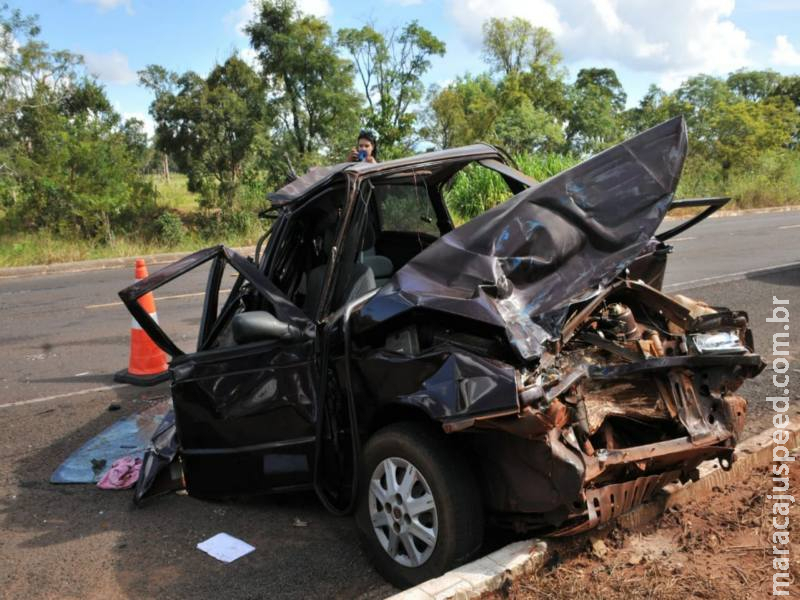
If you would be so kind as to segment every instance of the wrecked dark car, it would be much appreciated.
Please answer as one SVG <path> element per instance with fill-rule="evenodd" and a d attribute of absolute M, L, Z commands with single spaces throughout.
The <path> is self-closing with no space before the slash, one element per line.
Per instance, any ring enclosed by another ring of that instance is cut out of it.
<path fill-rule="evenodd" d="M 685 123 L 679 118 L 661 124 L 540 184 L 519 172 L 501 150 L 481 144 L 376 164 L 350 163 L 315 169 L 271 195 L 274 222 L 252 260 L 221 246 L 196 252 L 119 293 L 130 311 L 157 344 L 169 354 L 174 411 L 155 435 L 136 489 L 136 502 L 173 485 L 185 486 L 190 495 L 211 498 L 314 488 L 324 505 L 336 514 L 354 513 L 367 552 L 383 577 L 404 588 L 471 559 L 481 546 L 486 521 L 521 532 L 563 535 L 590 529 L 647 500 L 667 483 L 692 479 L 700 462 L 715 458 L 727 469 L 745 420 L 746 401 L 734 392 L 764 367 L 752 343 L 746 314 L 660 291 L 672 237 L 719 207 L 725 199 L 678 201 L 674 196 L 687 148 Z M 136 302 L 143 294 L 210 262 L 196 351 L 184 352 Z M 455 229 L 443 197 L 452 178 L 468 166 L 496 171 L 513 194 L 509 200 Z M 705 206 L 699 216 L 656 235 L 667 212 L 677 206 Z M 220 292 L 224 272 L 237 275 L 226 297 Z"/>

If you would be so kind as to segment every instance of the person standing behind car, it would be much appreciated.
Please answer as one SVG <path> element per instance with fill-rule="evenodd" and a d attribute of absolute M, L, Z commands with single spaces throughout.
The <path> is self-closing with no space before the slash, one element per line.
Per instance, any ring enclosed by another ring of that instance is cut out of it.
<path fill-rule="evenodd" d="M 348 156 L 348 161 L 353 162 L 365 162 L 374 163 L 378 162 L 377 157 L 378 153 L 377 144 L 378 137 L 376 132 L 370 129 L 362 129 L 359 133 L 357 143 L 357 147 L 352 148 Z"/>

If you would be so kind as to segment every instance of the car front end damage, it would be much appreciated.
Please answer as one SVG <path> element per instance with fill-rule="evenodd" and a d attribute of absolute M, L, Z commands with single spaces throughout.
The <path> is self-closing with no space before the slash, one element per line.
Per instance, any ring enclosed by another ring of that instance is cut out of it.
<path fill-rule="evenodd" d="M 364 344 L 356 353 L 364 394 L 372 402 L 414 407 L 436 421 L 463 446 L 480 478 L 484 504 L 495 521 L 518 530 L 542 530 L 561 535 L 590 529 L 644 502 L 668 482 L 691 480 L 701 462 L 715 458 L 727 469 L 744 422 L 747 402 L 735 393 L 744 381 L 763 370 L 762 358 L 755 354 L 746 314 L 660 291 L 670 246 L 656 233 L 672 204 L 686 153 L 686 130 L 682 119 L 672 119 L 519 194 L 446 235 L 410 261 L 355 314 L 354 339 Z M 707 216 L 725 200 L 711 199 L 703 215 Z"/>
<path fill-rule="evenodd" d="M 561 339 L 542 355 L 535 367 L 517 370 L 518 412 L 503 411 L 444 421 L 445 432 L 468 434 L 484 483 L 484 500 L 497 522 L 520 531 L 539 529 L 558 535 L 577 533 L 602 524 L 643 502 L 669 482 L 690 480 L 700 462 L 716 458 L 724 469 L 730 466 L 736 441 L 743 428 L 747 401 L 735 393 L 744 380 L 761 372 L 764 363 L 754 352 L 746 314 L 704 304 L 680 295 L 671 297 L 637 281 L 619 280 L 574 313 L 567 322 Z"/>

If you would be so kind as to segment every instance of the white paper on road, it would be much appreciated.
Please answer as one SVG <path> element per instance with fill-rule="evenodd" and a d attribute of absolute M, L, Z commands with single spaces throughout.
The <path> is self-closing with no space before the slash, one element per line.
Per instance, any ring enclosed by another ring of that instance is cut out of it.
<path fill-rule="evenodd" d="M 198 544 L 197 548 L 205 552 L 211 556 L 223 562 L 229 563 L 255 550 L 255 547 L 226 533 L 220 533 Z"/>

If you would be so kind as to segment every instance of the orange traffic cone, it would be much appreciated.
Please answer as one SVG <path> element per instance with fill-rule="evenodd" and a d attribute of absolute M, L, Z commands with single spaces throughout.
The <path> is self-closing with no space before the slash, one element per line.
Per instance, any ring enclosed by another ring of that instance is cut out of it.
<path fill-rule="evenodd" d="M 165 353 L 156 345 L 135 319 L 132 319 L 129 365 L 127 369 L 121 370 L 114 375 L 114 381 L 144 386 L 154 385 L 168 379 L 169 375 L 166 357 Z M 157 316 L 154 297 L 151 291 L 137 300 L 141 306 L 157 323 Z M 148 277 L 148 271 L 144 259 L 136 259 L 135 276 L 138 280 Z"/>

